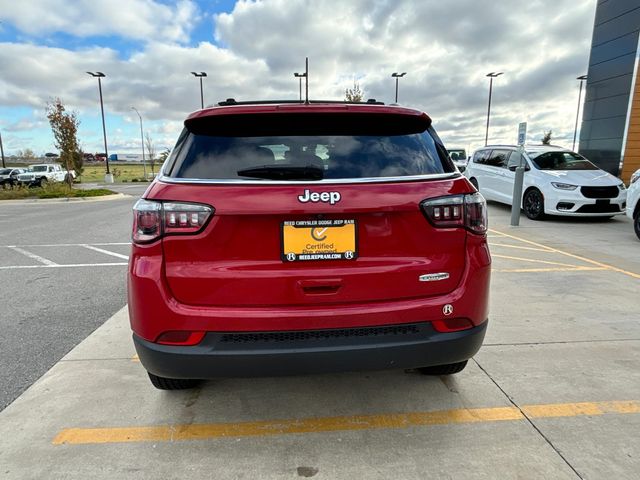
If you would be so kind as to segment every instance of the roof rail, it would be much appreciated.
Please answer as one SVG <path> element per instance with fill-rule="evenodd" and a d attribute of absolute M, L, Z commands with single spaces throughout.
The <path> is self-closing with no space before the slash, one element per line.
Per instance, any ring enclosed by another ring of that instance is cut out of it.
<path fill-rule="evenodd" d="M 281 104 L 304 104 L 304 101 L 296 100 L 266 100 L 244 101 L 237 101 L 233 98 L 229 98 L 219 102 L 214 106 L 250 105 L 258 105 Z M 377 101 L 376 99 L 369 99 L 365 102 L 356 102 L 337 100 L 310 100 L 309 103 L 314 104 L 349 104 L 372 105 L 372 104 L 379 105 L 384 105 L 384 102 Z"/>

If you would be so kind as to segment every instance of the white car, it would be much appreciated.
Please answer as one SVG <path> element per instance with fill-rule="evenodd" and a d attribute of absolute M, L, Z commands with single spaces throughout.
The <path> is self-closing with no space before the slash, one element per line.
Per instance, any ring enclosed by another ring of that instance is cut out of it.
<path fill-rule="evenodd" d="M 522 207 L 527 218 L 537 220 L 542 219 L 546 214 L 572 216 L 595 216 L 610 217 L 625 212 L 627 194 L 624 184 L 616 177 L 602 170 L 579 154 L 556 145 L 524 146 L 523 160 L 525 167 L 522 202 Z M 520 164 L 521 158 L 518 145 L 496 145 L 483 147 L 475 152 L 464 174 L 486 199 L 511 205 L 516 167 Z"/>
<path fill-rule="evenodd" d="M 446 149 L 449 155 L 453 162 L 461 173 L 465 171 L 468 159 L 465 149 L 457 148 Z"/>
<path fill-rule="evenodd" d="M 23 184 L 33 186 L 41 186 L 46 184 L 49 182 L 63 182 L 68 181 L 70 176 L 72 180 L 76 178 L 75 171 L 68 171 L 64 169 L 58 164 L 40 164 L 32 166 L 25 172 L 17 176 L 17 182 Z"/>
<path fill-rule="evenodd" d="M 626 215 L 633 220 L 634 230 L 640 240 L 640 168 L 631 176 L 629 189 L 628 187 Z"/>

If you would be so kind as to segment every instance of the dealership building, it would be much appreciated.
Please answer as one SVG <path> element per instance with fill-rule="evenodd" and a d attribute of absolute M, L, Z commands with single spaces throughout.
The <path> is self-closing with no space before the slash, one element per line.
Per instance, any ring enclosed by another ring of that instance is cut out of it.
<path fill-rule="evenodd" d="M 582 124 L 580 132 L 579 152 L 607 171 L 622 178 L 627 184 L 632 173 L 640 167 L 640 76 L 638 71 L 640 55 L 639 35 L 640 31 L 640 0 L 598 0 L 597 4 L 589 63 L 587 74 L 586 91 Z"/>

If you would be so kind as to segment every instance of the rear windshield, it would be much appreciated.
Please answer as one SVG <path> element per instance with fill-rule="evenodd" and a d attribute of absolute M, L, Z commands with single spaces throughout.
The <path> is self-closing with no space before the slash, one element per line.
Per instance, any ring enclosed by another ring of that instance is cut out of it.
<path fill-rule="evenodd" d="M 578 154 L 573 152 L 563 151 L 553 151 L 541 153 L 542 152 L 529 151 L 528 154 L 537 169 L 544 170 L 598 170 L 598 167 L 585 158 Z"/>
<path fill-rule="evenodd" d="M 397 177 L 454 172 L 453 167 L 447 157 L 444 148 L 437 140 L 437 135 L 430 128 L 424 132 L 392 135 L 317 135 L 233 137 L 229 136 L 212 136 L 184 131 L 174 150 L 174 156 L 168 167 L 168 174 L 175 178 L 205 179 L 268 180 L 272 179 L 307 180 Z"/>

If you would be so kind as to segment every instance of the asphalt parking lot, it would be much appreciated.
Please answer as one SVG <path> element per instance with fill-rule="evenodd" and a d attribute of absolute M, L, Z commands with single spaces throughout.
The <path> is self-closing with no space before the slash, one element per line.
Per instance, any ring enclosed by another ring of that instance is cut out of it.
<path fill-rule="evenodd" d="M 159 392 L 152 387 L 134 353 L 125 305 L 124 277 L 131 206 L 134 198 L 96 204 L 14 207 L 29 220 L 27 225 L 0 233 L 3 266 L 17 267 L 0 270 L 2 289 L 16 296 L 20 289 L 44 289 L 49 300 L 37 307 L 12 307 L 11 316 L 3 315 L 2 361 L 30 362 L 30 356 L 47 355 L 48 362 L 39 363 L 41 377 L 0 414 L 0 472 L 4 478 L 320 478 L 585 478 L 637 479 L 640 467 L 640 247 L 629 220 L 622 216 L 609 221 L 555 219 L 536 223 L 523 218 L 519 228 L 509 227 L 509 208 L 491 204 L 489 239 L 494 262 L 490 324 L 484 347 L 461 374 L 451 377 L 425 377 L 412 372 L 392 371 L 252 379 L 220 379 L 186 392 Z M 43 337 L 47 340 L 27 348 L 19 342 Z M 24 371 L 12 372 L 14 382 Z M 43 302 L 40 292 L 33 299 Z M 42 258 L 31 257 L 17 248 Z"/>

